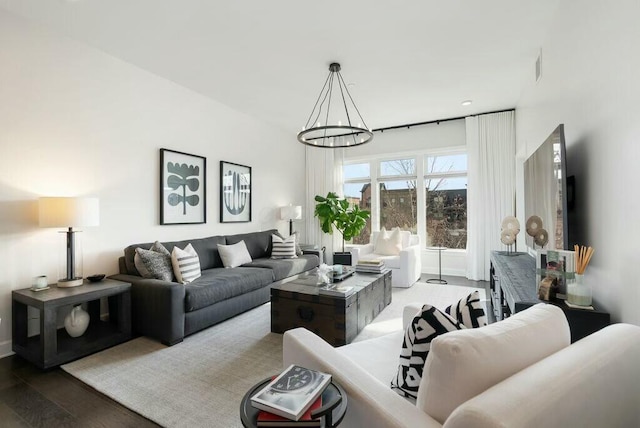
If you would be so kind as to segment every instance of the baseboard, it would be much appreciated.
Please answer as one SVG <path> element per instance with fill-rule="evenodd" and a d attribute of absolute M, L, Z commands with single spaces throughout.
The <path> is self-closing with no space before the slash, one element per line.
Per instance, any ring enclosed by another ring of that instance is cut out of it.
<path fill-rule="evenodd" d="M 12 350 L 12 343 L 11 339 L 6 341 L 0 342 L 0 358 L 3 358 L 15 354 Z"/>

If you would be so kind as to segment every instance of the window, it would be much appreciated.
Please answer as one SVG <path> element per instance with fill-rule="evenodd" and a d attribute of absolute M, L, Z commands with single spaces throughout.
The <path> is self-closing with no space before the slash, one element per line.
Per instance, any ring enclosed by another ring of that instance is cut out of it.
<path fill-rule="evenodd" d="M 465 249 L 467 236 L 467 179 L 466 175 L 467 161 L 466 154 L 435 156 L 425 156 L 425 188 L 427 239 L 427 245 L 459 249 Z"/>
<path fill-rule="evenodd" d="M 344 165 L 344 194 L 349 200 L 364 209 L 371 211 L 371 216 L 363 233 L 351 243 L 360 244 L 368 243 L 372 225 L 378 229 L 384 227 L 388 229 L 398 227 L 420 235 L 426 245 L 462 249 L 466 249 L 467 228 L 467 154 L 461 151 L 447 153 L 407 156 L 397 159 L 390 158 L 376 159 L 366 162 L 361 161 Z"/>
<path fill-rule="evenodd" d="M 353 205 L 357 205 L 359 208 L 371 211 L 371 188 L 370 167 L 370 163 L 360 163 L 356 164 L 345 164 L 343 168 L 344 183 L 343 188 L 343 192 L 346 199 Z M 368 243 L 371 232 L 371 217 L 367 221 L 367 225 L 359 236 L 355 237 L 348 243 L 357 244 L 364 244 Z"/>

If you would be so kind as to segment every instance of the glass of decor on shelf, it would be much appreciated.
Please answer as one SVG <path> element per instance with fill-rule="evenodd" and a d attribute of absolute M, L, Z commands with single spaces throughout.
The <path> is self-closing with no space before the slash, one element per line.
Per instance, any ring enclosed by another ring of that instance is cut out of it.
<path fill-rule="evenodd" d="M 573 305 L 585 307 L 589 307 L 592 303 L 592 290 L 590 285 L 584 281 L 584 273 L 590 261 L 594 251 L 592 247 L 588 247 L 575 245 L 574 248 L 575 254 L 576 268 L 575 279 L 567 283 L 567 302 Z"/>

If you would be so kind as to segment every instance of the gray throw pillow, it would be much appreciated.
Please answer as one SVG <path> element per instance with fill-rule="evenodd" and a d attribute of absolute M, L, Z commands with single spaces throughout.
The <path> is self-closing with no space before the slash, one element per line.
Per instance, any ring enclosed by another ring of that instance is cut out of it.
<path fill-rule="evenodd" d="M 150 250 L 146 250 L 139 247 L 135 250 L 137 255 L 140 259 L 146 270 L 147 277 L 166 281 L 173 282 L 173 270 L 170 252 L 160 243 L 156 241 Z"/>
<path fill-rule="evenodd" d="M 134 264 L 139 274 L 144 278 L 155 278 L 149 271 L 140 257 L 137 252 L 134 255 Z M 164 246 L 163 244 L 156 240 L 149 249 L 150 250 L 161 254 L 170 255 L 169 251 Z"/>

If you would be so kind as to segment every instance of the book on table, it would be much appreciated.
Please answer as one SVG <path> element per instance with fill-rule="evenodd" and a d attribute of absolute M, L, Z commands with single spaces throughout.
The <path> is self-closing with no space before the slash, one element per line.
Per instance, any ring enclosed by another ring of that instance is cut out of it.
<path fill-rule="evenodd" d="M 347 286 L 339 284 L 333 283 L 335 284 L 328 284 L 327 286 L 321 287 L 318 291 L 319 294 L 340 297 L 347 297 L 354 293 L 355 291 L 353 286 Z"/>
<path fill-rule="evenodd" d="M 311 419 L 311 412 L 322 407 L 322 396 L 319 396 L 313 403 L 304 413 L 300 419 L 296 421 L 268 412 L 264 410 L 260 410 L 257 419 L 256 427 L 321 427 L 321 419 Z"/>
<path fill-rule="evenodd" d="M 331 380 L 331 375 L 295 365 L 291 365 L 282 373 L 250 398 L 253 407 L 290 419 L 299 420 L 324 390 Z"/>

